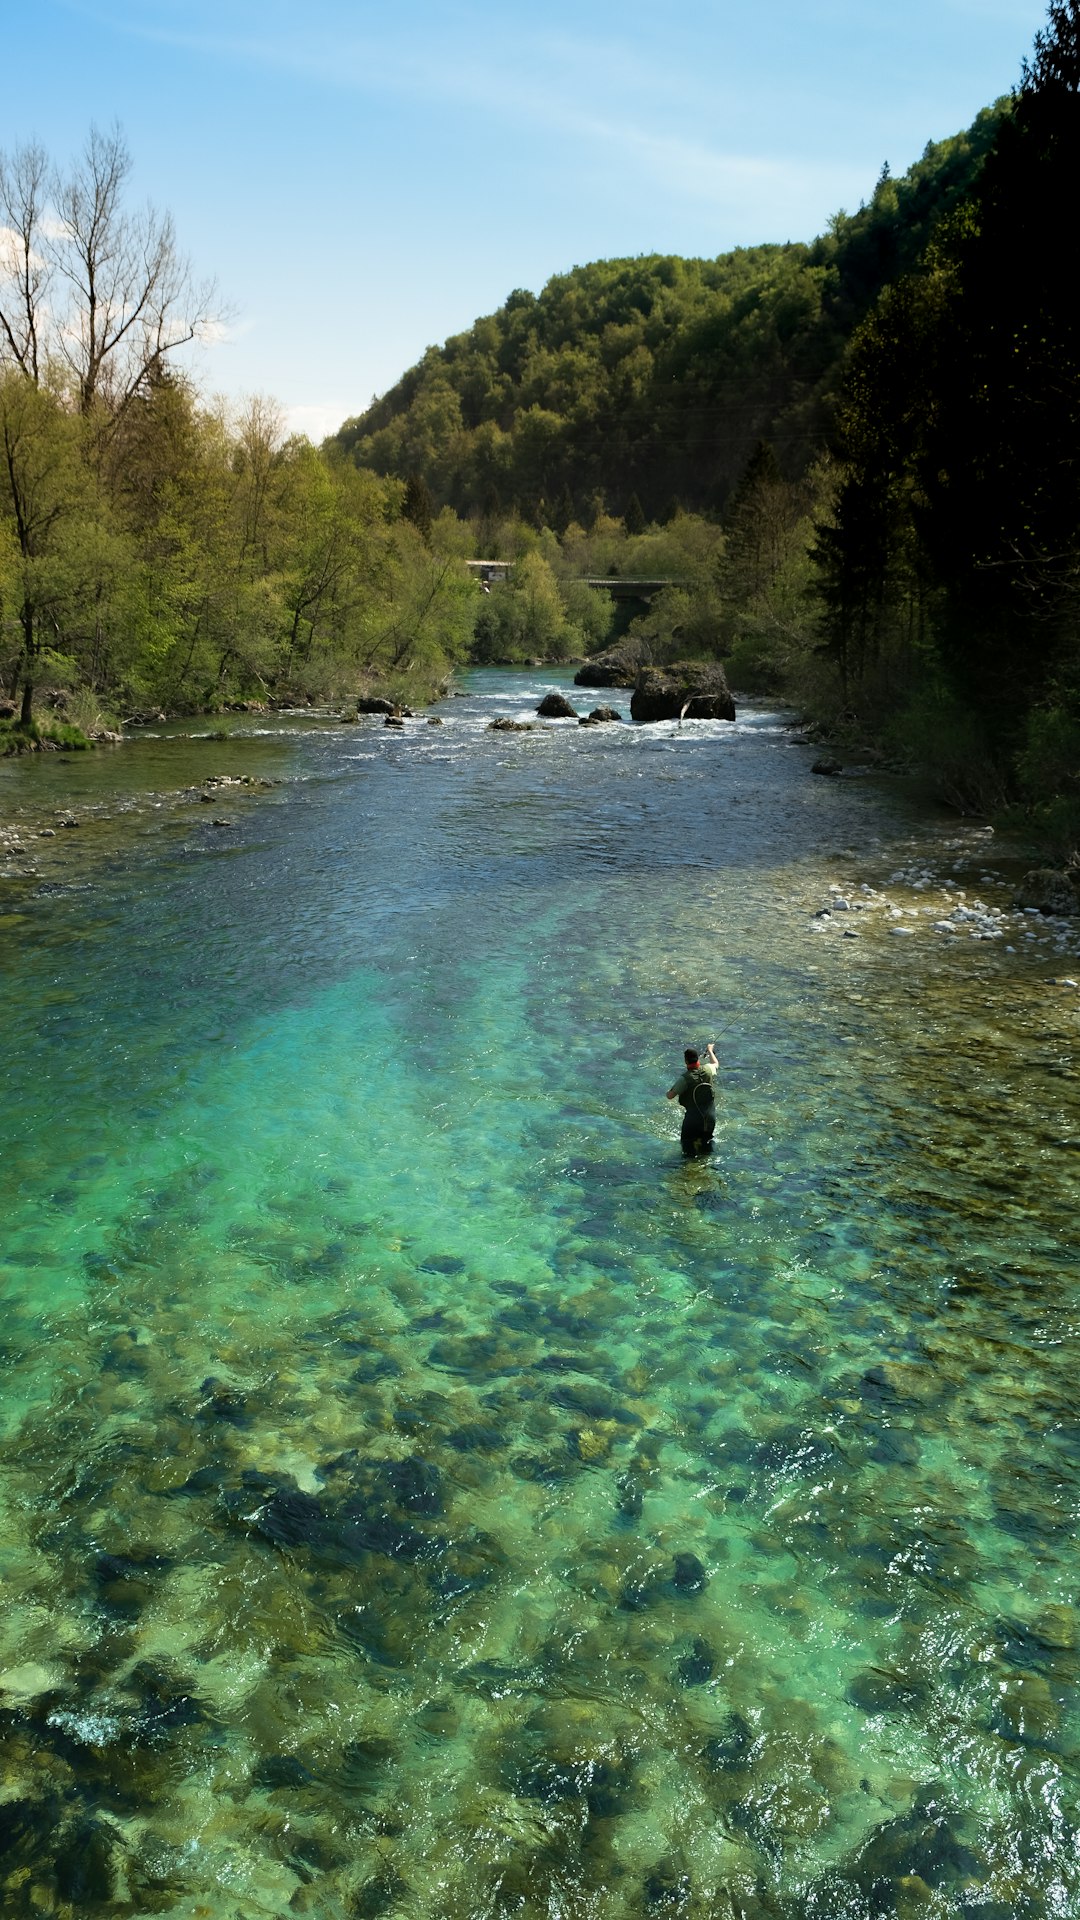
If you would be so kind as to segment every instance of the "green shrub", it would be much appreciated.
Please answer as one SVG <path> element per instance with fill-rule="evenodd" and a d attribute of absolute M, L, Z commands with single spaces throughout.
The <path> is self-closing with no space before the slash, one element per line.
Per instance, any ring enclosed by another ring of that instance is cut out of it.
<path fill-rule="evenodd" d="M 78 727 L 48 719 L 32 719 L 26 727 L 18 721 L 0 722 L 0 754 L 9 755 L 50 748 L 66 751 L 81 751 L 89 748 L 93 744 Z"/>

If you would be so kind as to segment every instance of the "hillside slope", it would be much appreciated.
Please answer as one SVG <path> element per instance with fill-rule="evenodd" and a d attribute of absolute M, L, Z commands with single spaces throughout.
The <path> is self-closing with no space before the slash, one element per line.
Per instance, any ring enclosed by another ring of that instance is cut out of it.
<path fill-rule="evenodd" d="M 390 476 L 423 478 L 437 504 L 487 516 L 512 509 L 560 529 L 574 518 L 591 518 L 598 506 L 622 514 L 635 493 L 648 519 L 666 517 L 675 503 L 704 512 L 721 512 L 759 440 L 771 440 L 783 470 L 794 478 L 811 462 L 828 433 L 847 341 L 882 289 L 916 263 L 937 223 L 970 191 L 1007 103 L 983 111 L 967 132 L 929 147 L 900 180 L 884 170 L 870 201 L 854 215 L 838 214 L 816 241 L 740 249 L 709 261 L 658 255 L 593 263 L 552 278 L 539 296 L 517 290 L 500 310 L 428 353 L 364 414 L 345 423 L 332 442 L 359 465 Z"/>

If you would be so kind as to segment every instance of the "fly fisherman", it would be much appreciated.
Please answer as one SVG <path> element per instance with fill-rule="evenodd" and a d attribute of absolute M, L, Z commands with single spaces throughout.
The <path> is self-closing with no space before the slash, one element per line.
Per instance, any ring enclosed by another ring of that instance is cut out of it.
<path fill-rule="evenodd" d="M 688 1048 L 684 1051 L 685 1069 L 667 1093 L 668 1100 L 677 1098 L 684 1111 L 680 1145 L 685 1156 L 690 1156 L 711 1151 L 715 1120 L 715 1100 L 713 1083 L 719 1070 L 714 1045 L 711 1041 L 706 1047 L 703 1061 L 696 1050 Z"/>

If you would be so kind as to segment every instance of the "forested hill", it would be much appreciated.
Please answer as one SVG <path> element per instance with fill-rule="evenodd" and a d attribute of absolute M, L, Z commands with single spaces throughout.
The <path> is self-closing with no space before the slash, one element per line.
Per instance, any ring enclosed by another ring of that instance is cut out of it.
<path fill-rule="evenodd" d="M 657 256 L 594 263 L 552 278 L 540 295 L 515 291 L 500 310 L 426 355 L 386 395 L 342 427 L 331 443 L 380 474 L 423 479 L 437 504 L 490 518 L 512 509 L 561 530 L 574 518 L 590 521 L 599 507 L 622 515 L 635 494 L 647 519 L 666 518 L 675 504 L 707 513 L 722 510 L 759 440 L 769 439 L 787 476 L 796 477 L 819 452 L 828 431 L 847 342 L 882 290 L 916 263 L 937 223 L 970 191 L 1008 102 L 984 110 L 967 132 L 932 145 L 901 179 L 883 171 L 870 200 L 853 215 L 840 212 L 817 241 L 736 250 L 710 261 Z"/>

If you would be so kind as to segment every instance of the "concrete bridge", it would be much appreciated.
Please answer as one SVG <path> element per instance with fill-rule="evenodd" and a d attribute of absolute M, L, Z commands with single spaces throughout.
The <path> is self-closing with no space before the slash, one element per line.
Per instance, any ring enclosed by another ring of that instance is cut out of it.
<path fill-rule="evenodd" d="M 647 604 L 658 593 L 668 588 L 686 585 L 684 581 L 672 578 L 652 579 L 641 579 L 607 576 L 584 578 L 580 583 L 594 590 L 607 592 L 613 600 L 637 600 Z"/>
<path fill-rule="evenodd" d="M 685 585 L 683 580 L 671 578 L 636 579 L 611 576 L 579 578 L 574 584 L 583 584 L 595 591 L 607 593 L 614 601 L 635 601 L 647 606 L 655 595 L 667 588 Z M 508 579 L 514 562 L 505 560 L 469 560 L 465 564 L 484 590 L 489 590 L 491 585 L 505 583 Z"/>

